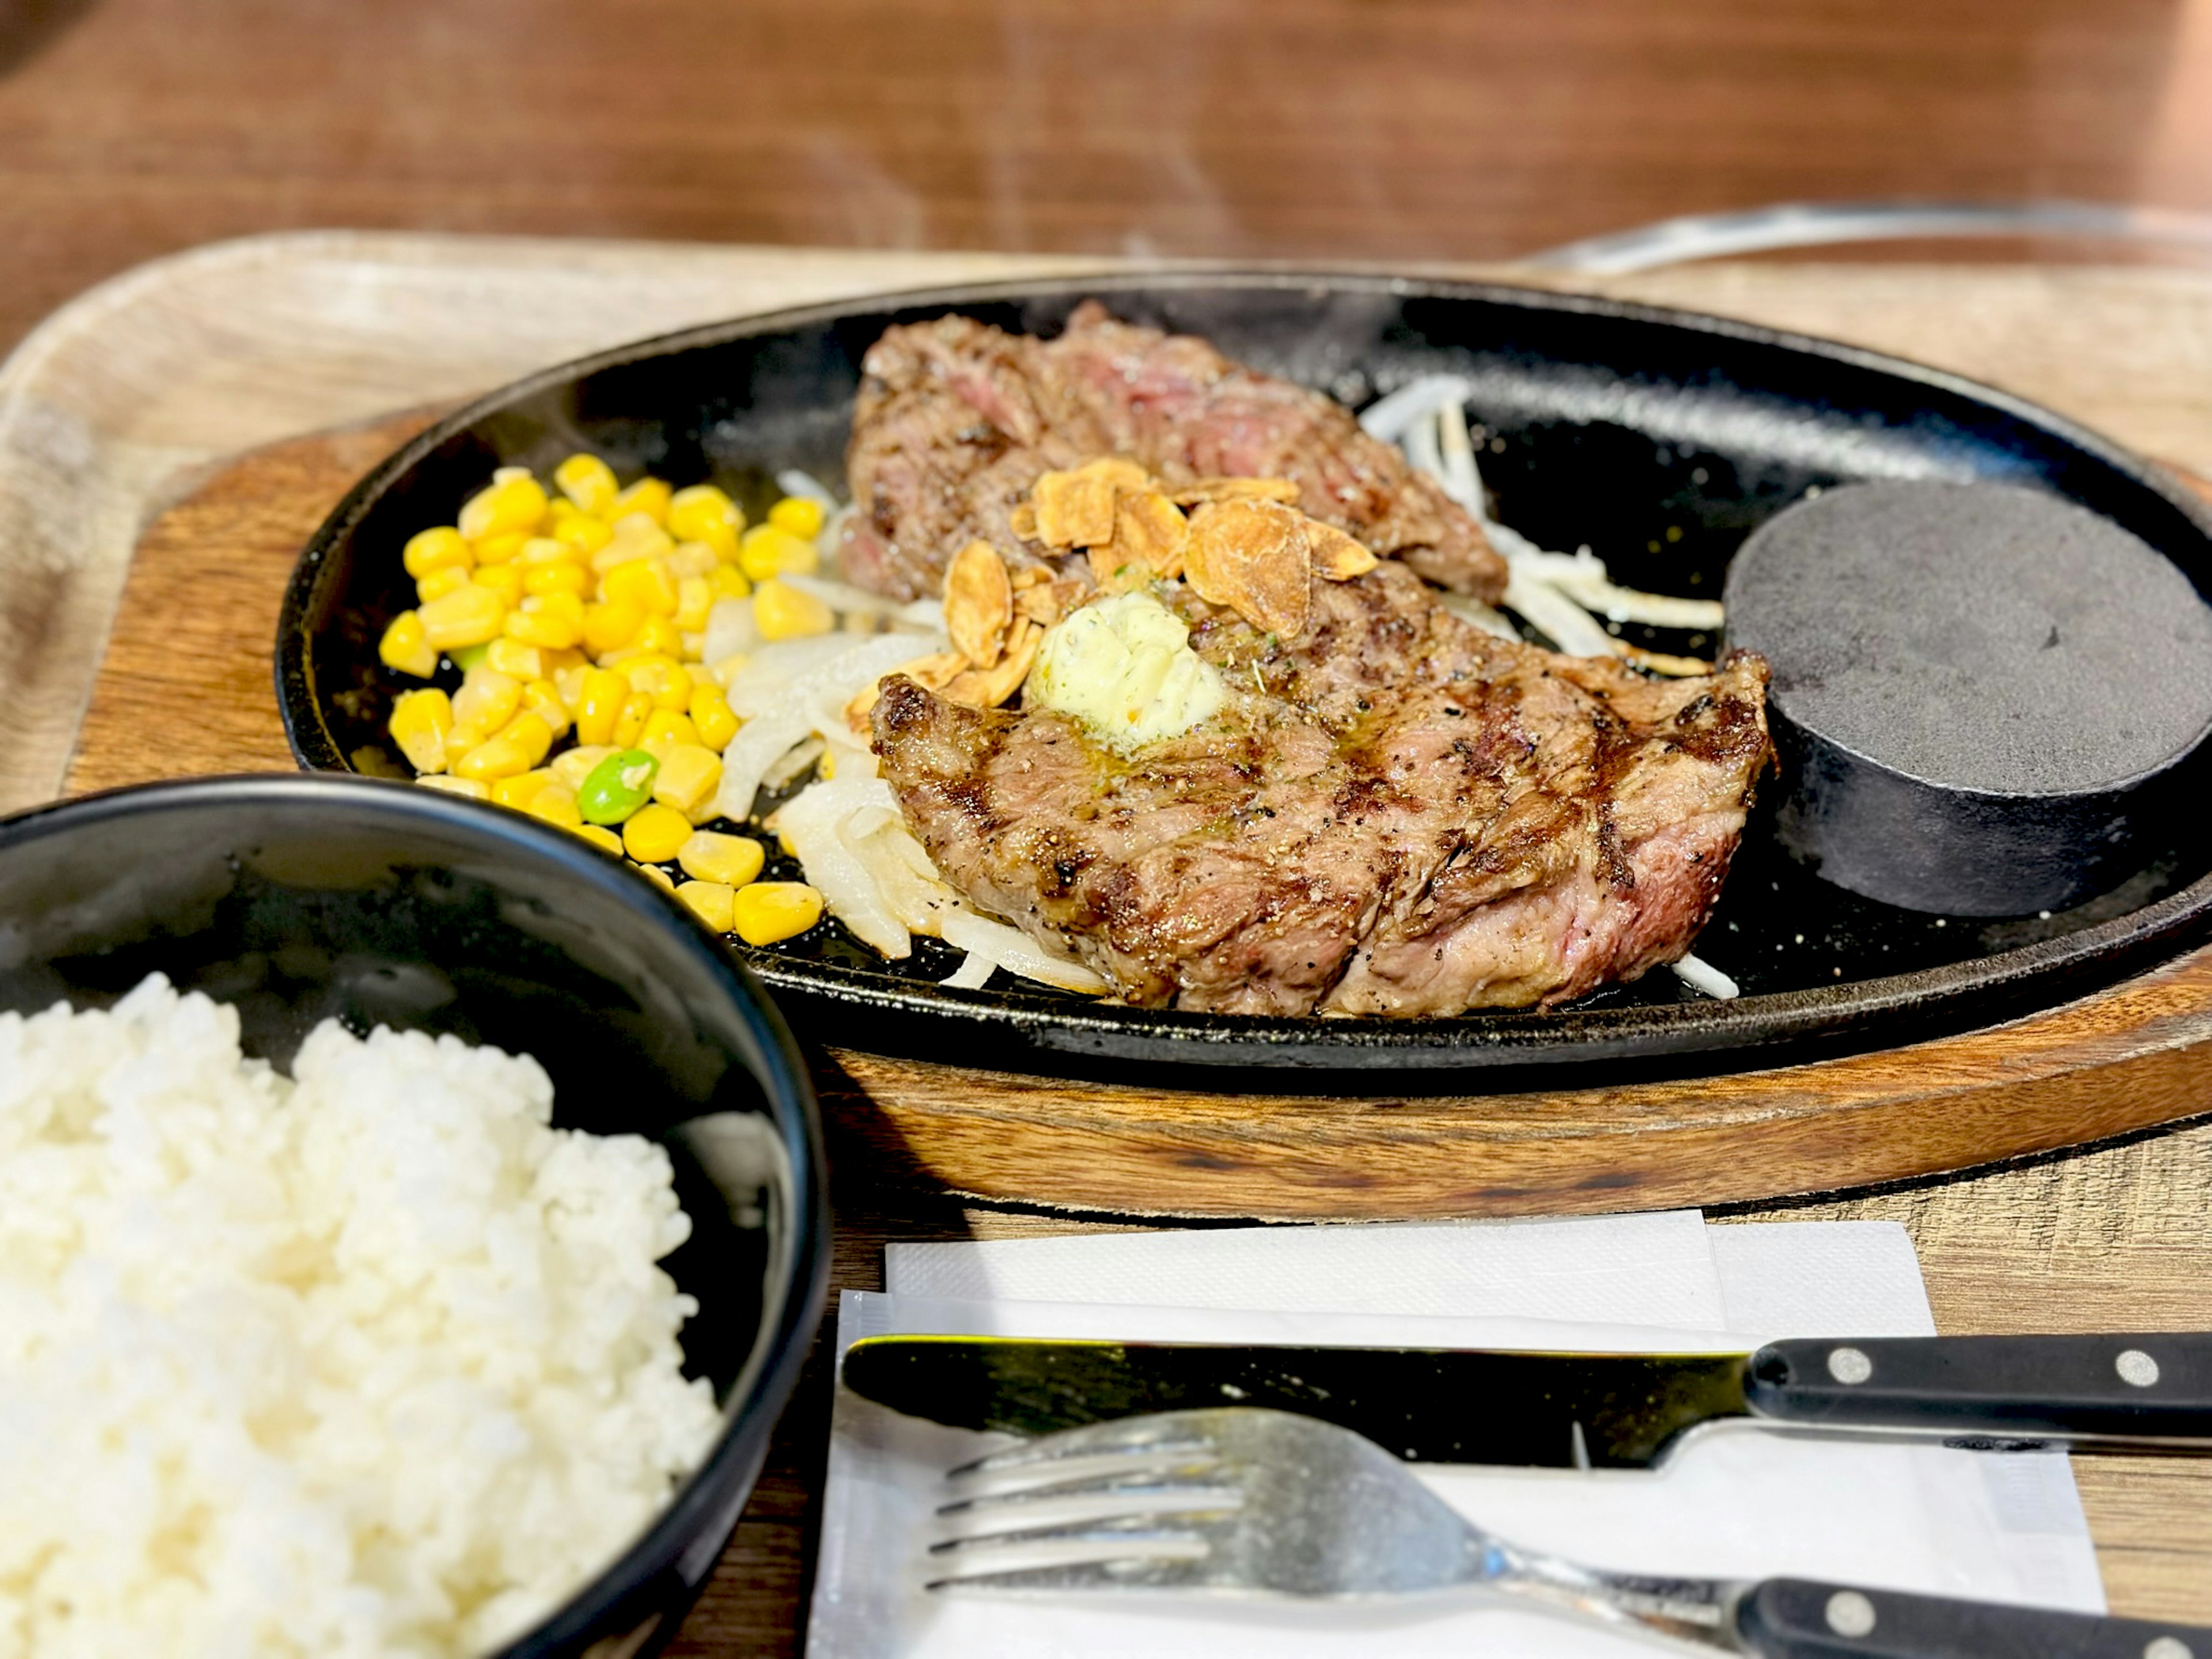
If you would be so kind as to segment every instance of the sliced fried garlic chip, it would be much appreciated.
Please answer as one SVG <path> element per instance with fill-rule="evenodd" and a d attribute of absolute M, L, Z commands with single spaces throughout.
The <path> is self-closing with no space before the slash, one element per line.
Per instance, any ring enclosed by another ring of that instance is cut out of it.
<path fill-rule="evenodd" d="M 1180 574 L 1188 535 L 1188 521 L 1181 510 L 1164 495 L 1153 491 L 1122 492 L 1117 499 L 1115 528 L 1112 550 L 1125 559 L 1141 560 L 1158 577 L 1172 578 Z"/>
<path fill-rule="evenodd" d="M 1097 464 L 1073 471 L 1048 472 L 1039 478 L 1032 493 L 1036 538 L 1048 545 L 1061 549 L 1103 547 L 1114 538 L 1115 486 L 1113 478 L 1094 470 Z"/>
<path fill-rule="evenodd" d="M 943 689 L 943 695 L 951 701 L 985 708 L 1000 707 L 1020 688 L 1034 664 L 1043 629 L 1026 618 L 1017 620 L 1006 643 L 1003 659 L 990 669 L 969 669 L 955 676 Z"/>
<path fill-rule="evenodd" d="M 1192 514 L 1185 558 L 1185 580 L 1201 599 L 1234 609 L 1253 625 L 1286 641 L 1304 635 L 1310 617 L 1311 562 L 1304 515 L 1273 501 L 1247 499 L 1210 502 Z"/>
<path fill-rule="evenodd" d="M 1309 519 L 1304 526 L 1314 574 L 1331 581 L 1346 581 L 1374 569 L 1379 562 L 1376 554 L 1347 533 L 1318 520 Z"/>
<path fill-rule="evenodd" d="M 1002 557 L 988 542 L 979 539 L 969 542 L 951 562 L 945 575 L 944 610 L 947 631 L 955 647 L 976 668 L 989 669 L 1000 659 L 1007 629 L 1014 621 L 1013 595 L 1009 574 Z"/>
<path fill-rule="evenodd" d="M 1013 506 L 1009 512 L 1009 526 L 1014 534 L 1024 539 L 1033 540 L 1037 538 L 1036 510 L 1031 503 L 1024 501 Z"/>

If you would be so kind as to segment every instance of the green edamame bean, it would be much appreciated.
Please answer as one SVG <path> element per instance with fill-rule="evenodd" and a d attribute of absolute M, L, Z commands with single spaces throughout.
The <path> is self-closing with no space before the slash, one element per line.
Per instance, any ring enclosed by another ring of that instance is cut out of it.
<path fill-rule="evenodd" d="M 626 820 L 648 801 L 660 765 L 658 758 L 644 750 L 629 750 L 605 757 L 586 775 L 577 794 L 578 811 L 586 823 L 612 826 Z"/>

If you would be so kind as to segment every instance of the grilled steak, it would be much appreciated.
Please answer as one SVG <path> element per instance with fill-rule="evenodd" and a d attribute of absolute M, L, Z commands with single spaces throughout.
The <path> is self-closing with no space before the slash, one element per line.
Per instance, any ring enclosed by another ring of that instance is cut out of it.
<path fill-rule="evenodd" d="M 958 315 L 890 330 L 867 352 L 847 460 L 851 491 L 861 510 L 849 520 L 842 554 L 844 574 L 862 585 L 905 600 L 937 593 L 947 560 L 972 538 L 985 538 L 1018 562 L 1046 560 L 1047 550 L 1013 534 L 1008 514 L 1042 473 L 1109 454 L 1134 459 L 1172 487 L 1208 476 L 1290 478 L 1301 487 L 1300 507 L 1441 585 L 1495 601 L 1503 592 L 1506 571 L 1474 520 L 1390 447 L 1368 437 L 1342 407 L 1324 395 L 1232 363 L 1203 340 L 1119 323 L 1093 301 L 1079 307 L 1057 340 L 1014 336 Z"/>
<path fill-rule="evenodd" d="M 1238 617 L 1176 591 L 1194 647 L 1240 688 L 1221 715 L 1188 736 L 1123 757 L 1096 744 L 1061 714 L 982 710 L 945 701 L 905 678 L 887 681 L 873 713 L 875 745 L 908 822 L 948 880 L 974 902 L 1081 956 L 1133 1003 L 1229 1013 L 1449 1015 L 1473 1006 L 1553 1006 L 1682 956 L 1709 914 L 1741 834 L 1753 782 L 1768 758 L 1763 660 L 1741 655 L 1706 679 L 1649 681 L 1611 660 L 1570 659 L 1480 633 L 1443 611 L 1407 568 L 1388 562 L 1352 582 L 1314 582 L 1312 626 L 1291 644 L 1261 637 Z"/>

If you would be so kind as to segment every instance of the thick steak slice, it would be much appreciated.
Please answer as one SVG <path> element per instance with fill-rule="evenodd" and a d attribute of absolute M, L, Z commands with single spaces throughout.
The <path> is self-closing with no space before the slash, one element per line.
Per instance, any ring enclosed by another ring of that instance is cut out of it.
<path fill-rule="evenodd" d="M 1443 586 L 1495 600 L 1503 593 L 1506 571 L 1474 520 L 1390 447 L 1368 437 L 1346 410 L 1323 394 L 1236 365 L 1202 340 L 1117 322 L 1094 301 L 1079 307 L 1060 338 L 1043 342 L 957 316 L 889 330 L 866 354 L 848 456 L 848 481 L 861 510 L 848 521 L 842 556 L 846 574 L 866 586 L 908 600 L 937 592 L 947 560 L 972 538 L 982 537 L 1019 561 L 1045 559 L 1046 550 L 1014 536 L 1008 516 L 1041 474 L 1108 454 L 1131 458 L 1172 485 L 1212 476 L 1286 477 L 1300 484 L 1300 507 Z"/>
<path fill-rule="evenodd" d="M 1763 714 L 1765 663 L 1741 656 L 1707 679 L 1650 681 L 1614 663 L 1564 658 L 1480 634 L 1435 607 L 1416 579 L 1388 564 L 1354 582 L 1315 584 L 1315 627 L 1288 648 L 1260 639 L 1235 616 L 1182 598 L 1194 646 L 1242 690 L 1218 720 L 1183 738 L 1122 757 L 1053 712 L 985 712 L 946 702 L 905 678 L 888 681 L 874 713 L 876 746 L 908 820 L 949 881 L 974 902 L 1086 959 L 1133 1003 L 1228 1012 L 1447 1015 L 1475 1006 L 1553 1006 L 1683 955 L 1709 914 L 1739 838 L 1753 784 L 1770 755 Z"/>

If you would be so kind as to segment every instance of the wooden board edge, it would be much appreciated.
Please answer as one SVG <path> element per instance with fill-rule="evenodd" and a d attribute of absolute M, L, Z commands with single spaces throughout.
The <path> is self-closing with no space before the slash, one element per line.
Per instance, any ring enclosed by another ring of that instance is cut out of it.
<path fill-rule="evenodd" d="M 1328 1097 L 1269 1092 L 1226 1097 L 1194 1090 L 1078 1082 L 829 1050 L 817 1073 L 834 1151 L 875 1176 L 917 1182 L 986 1201 L 1034 1204 L 1077 1212 L 1250 1219 L 1395 1218 L 1579 1212 L 1756 1202 L 1912 1180 L 2110 1139 L 2201 1115 L 2212 1103 L 2212 947 L 2203 948 L 2142 975 L 2055 1010 L 1984 1030 L 1893 1049 L 1718 1077 L 1487 1095 Z"/>

